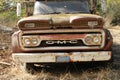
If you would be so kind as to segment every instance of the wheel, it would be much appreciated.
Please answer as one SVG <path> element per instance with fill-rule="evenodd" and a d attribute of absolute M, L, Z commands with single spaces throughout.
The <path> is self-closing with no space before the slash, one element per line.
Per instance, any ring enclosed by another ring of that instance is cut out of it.
<path fill-rule="evenodd" d="M 108 68 L 112 69 L 113 67 L 114 58 L 112 54 L 112 56 L 111 59 L 107 61 L 102 61 L 98 63 L 100 67 L 104 68 Z"/>
<path fill-rule="evenodd" d="M 112 68 L 113 66 L 114 58 L 113 54 L 110 60 L 105 62 L 106 67 Z"/>
<path fill-rule="evenodd" d="M 35 67 L 33 63 L 23 63 L 23 68 L 25 72 L 32 74 L 34 74 L 35 70 L 34 71 Z"/>

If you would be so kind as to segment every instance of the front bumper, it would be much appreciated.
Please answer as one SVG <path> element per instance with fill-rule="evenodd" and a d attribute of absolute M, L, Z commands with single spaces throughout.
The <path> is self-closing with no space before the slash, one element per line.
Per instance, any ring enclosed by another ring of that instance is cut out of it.
<path fill-rule="evenodd" d="M 15 61 L 17 61 L 29 63 L 58 63 L 73 62 L 84 62 L 99 61 L 106 61 L 110 60 L 112 56 L 112 52 L 110 51 L 98 51 L 94 52 L 68 52 L 70 53 L 65 52 L 61 52 L 57 53 L 58 52 L 54 53 L 56 52 L 46 53 L 13 53 L 12 56 Z"/>

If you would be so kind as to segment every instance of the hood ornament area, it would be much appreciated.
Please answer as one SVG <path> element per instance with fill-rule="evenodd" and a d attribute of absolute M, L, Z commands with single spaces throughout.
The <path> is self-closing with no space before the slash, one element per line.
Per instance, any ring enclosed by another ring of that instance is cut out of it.
<path fill-rule="evenodd" d="M 88 24 L 88 26 L 92 28 L 92 29 L 96 26 L 98 25 L 98 21 L 89 21 Z"/>

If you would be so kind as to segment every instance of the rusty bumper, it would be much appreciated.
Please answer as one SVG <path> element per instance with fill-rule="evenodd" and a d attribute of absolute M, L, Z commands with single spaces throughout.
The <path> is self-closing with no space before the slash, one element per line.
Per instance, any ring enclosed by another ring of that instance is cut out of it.
<path fill-rule="evenodd" d="M 111 59 L 112 53 L 111 51 L 100 51 L 96 52 L 72 52 L 68 53 L 66 52 L 52 53 L 16 53 L 18 54 L 14 53 L 13 52 L 12 56 L 15 61 L 17 60 L 18 61 L 29 63 L 57 63 L 72 62 L 84 62 L 99 61 L 107 61 Z"/>

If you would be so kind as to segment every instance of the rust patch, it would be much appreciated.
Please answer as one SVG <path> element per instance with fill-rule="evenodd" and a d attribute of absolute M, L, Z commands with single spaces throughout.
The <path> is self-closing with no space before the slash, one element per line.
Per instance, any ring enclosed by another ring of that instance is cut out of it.
<path fill-rule="evenodd" d="M 110 49 L 113 44 L 113 40 L 110 40 L 108 44 L 106 45 L 105 50 L 106 50 Z"/>
<path fill-rule="evenodd" d="M 108 55 L 111 55 L 111 52 L 108 52 Z"/>
<path fill-rule="evenodd" d="M 86 34 L 59 34 L 55 35 L 57 34 L 53 34 L 51 35 L 47 34 L 45 35 L 40 35 L 40 39 L 43 40 L 68 40 L 77 39 L 84 38 Z"/>
<path fill-rule="evenodd" d="M 70 56 L 74 54 L 71 52 L 68 53 L 69 57 Z"/>

